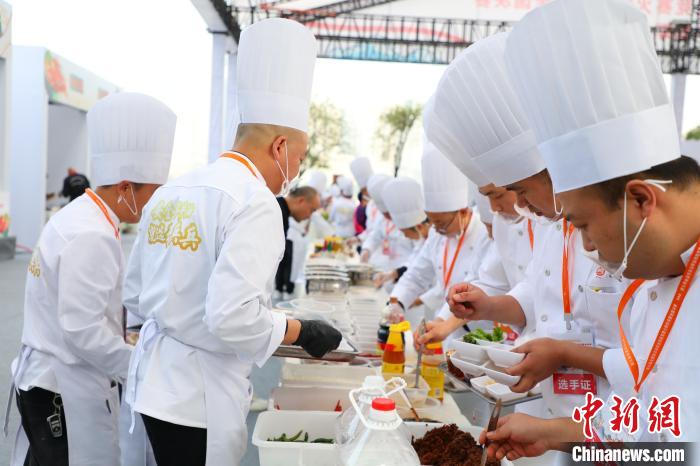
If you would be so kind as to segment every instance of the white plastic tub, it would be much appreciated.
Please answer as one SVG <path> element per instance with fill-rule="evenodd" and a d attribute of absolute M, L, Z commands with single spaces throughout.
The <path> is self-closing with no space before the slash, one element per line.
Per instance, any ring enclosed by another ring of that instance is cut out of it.
<path fill-rule="evenodd" d="M 311 389 L 307 387 L 278 387 L 272 391 L 269 401 L 268 409 L 272 410 L 295 411 L 323 411 L 334 412 L 339 402 L 342 410 L 346 409 L 350 406 L 349 395 L 350 388 L 315 388 Z"/>
<path fill-rule="evenodd" d="M 285 364 L 282 369 L 281 385 L 286 387 L 290 386 L 305 387 L 343 387 L 354 388 L 361 387 L 365 377 L 370 376 L 378 375 L 376 370 L 372 368 L 359 366 L 351 366 L 299 364 Z"/>
<path fill-rule="evenodd" d="M 252 436 L 252 442 L 258 449 L 260 466 L 294 466 L 331 465 L 335 464 L 335 446 L 330 444 L 296 443 L 267 441 L 268 438 L 279 437 L 283 433 L 293 435 L 301 429 L 309 433 L 309 439 L 321 438 L 334 438 L 334 426 L 338 413 L 328 412 L 300 411 L 268 411 L 259 414 Z"/>

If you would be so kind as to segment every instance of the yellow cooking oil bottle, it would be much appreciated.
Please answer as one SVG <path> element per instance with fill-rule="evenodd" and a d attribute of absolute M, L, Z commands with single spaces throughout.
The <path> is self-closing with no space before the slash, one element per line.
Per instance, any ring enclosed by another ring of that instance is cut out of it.
<path fill-rule="evenodd" d="M 444 374 L 440 369 L 439 365 L 445 361 L 445 357 L 441 342 L 425 344 L 421 364 L 421 375 L 426 381 L 430 388 L 428 396 L 442 401 L 444 396 Z"/>
<path fill-rule="evenodd" d="M 389 327 L 389 335 L 384 349 L 382 361 L 382 373 L 387 374 L 396 374 L 403 375 L 405 363 L 405 348 L 403 332 L 410 331 L 410 322 L 403 321 L 397 324 L 394 324 Z"/>

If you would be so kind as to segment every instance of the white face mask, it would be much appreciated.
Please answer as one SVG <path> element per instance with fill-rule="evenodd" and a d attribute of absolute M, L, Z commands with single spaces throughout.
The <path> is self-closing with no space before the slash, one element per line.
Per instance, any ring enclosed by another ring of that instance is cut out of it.
<path fill-rule="evenodd" d="M 583 254 L 591 260 L 605 269 L 616 280 L 621 281 L 627 268 L 628 259 L 648 219 L 647 216 L 643 219 L 629 246 L 627 239 L 627 194 L 625 190 L 624 196 L 623 211 L 623 229 L 624 253 L 622 261 L 618 263 L 609 261 L 601 258 L 597 250 L 591 251 L 584 250 Z M 662 185 L 672 183 L 672 180 L 644 180 L 645 183 L 656 187 L 662 191 L 666 192 L 666 188 Z"/>
<path fill-rule="evenodd" d="M 521 208 L 515 202 L 514 207 L 515 211 L 523 218 L 528 219 L 537 224 L 542 225 L 548 225 L 554 223 L 554 220 L 548 218 L 544 216 L 537 215 L 529 210 L 528 208 Z"/>
<path fill-rule="evenodd" d="M 277 195 L 279 197 L 285 197 L 289 194 L 290 190 L 291 182 L 288 175 L 288 153 L 286 140 L 284 144 L 285 149 L 286 171 L 283 171 L 279 162 L 280 161 L 275 160 L 282 175 L 284 180 L 281 186 L 280 191 Z"/>
<path fill-rule="evenodd" d="M 134 216 L 138 217 L 138 209 L 132 185 L 130 185 L 131 193 L 131 195 L 134 207 L 132 208 L 131 206 L 122 195 L 119 195 L 118 199 L 118 203 L 124 202 L 128 209 Z"/>

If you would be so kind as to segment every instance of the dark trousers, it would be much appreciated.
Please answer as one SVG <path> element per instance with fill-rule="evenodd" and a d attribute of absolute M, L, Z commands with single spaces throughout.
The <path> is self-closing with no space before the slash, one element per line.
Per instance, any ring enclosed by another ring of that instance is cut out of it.
<path fill-rule="evenodd" d="M 56 400 L 60 408 L 61 423 L 63 431 L 62 436 L 55 438 L 52 434 L 47 418 L 55 413 L 54 399 L 57 394 L 40 388 L 33 388 L 28 391 L 18 390 L 17 403 L 21 418 L 22 425 L 29 441 L 29 449 L 24 466 L 68 466 L 68 445 L 65 415 L 59 395 Z"/>
<path fill-rule="evenodd" d="M 206 449 L 207 433 L 206 429 L 177 425 L 141 414 L 153 451 L 158 466 L 204 466 L 206 459 Z"/>

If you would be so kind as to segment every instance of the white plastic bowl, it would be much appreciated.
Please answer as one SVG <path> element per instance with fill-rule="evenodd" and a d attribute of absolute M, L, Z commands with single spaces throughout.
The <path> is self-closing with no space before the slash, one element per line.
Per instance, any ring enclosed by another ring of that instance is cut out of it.
<path fill-rule="evenodd" d="M 457 353 L 450 355 L 450 358 L 452 364 L 465 374 L 471 375 L 476 377 L 480 376 L 484 374 L 484 369 L 482 365 L 481 365 L 466 361 L 456 356 Z"/>
<path fill-rule="evenodd" d="M 507 347 L 509 346 L 502 344 L 502 342 L 506 340 L 502 340 L 499 342 L 493 342 L 488 340 L 476 339 L 478 345 L 489 347 L 509 348 Z"/>
<path fill-rule="evenodd" d="M 486 347 L 457 340 L 452 341 L 453 348 L 457 351 L 459 357 L 463 360 L 465 360 L 479 364 L 487 361 L 488 357 Z"/>
<path fill-rule="evenodd" d="M 469 381 L 473 389 L 477 391 L 482 394 L 486 394 L 487 387 L 496 383 L 491 377 L 487 376 L 477 377 L 473 378 Z"/>
<path fill-rule="evenodd" d="M 510 367 L 516 365 L 524 359 L 525 355 L 524 353 L 515 353 L 510 350 L 502 349 L 495 346 L 486 347 L 486 352 L 489 359 L 499 367 Z"/>
<path fill-rule="evenodd" d="M 519 376 L 512 376 L 505 373 L 502 368 L 497 367 L 490 363 L 481 366 L 483 372 L 497 382 L 505 385 L 510 387 L 518 383 L 521 377 Z"/>
<path fill-rule="evenodd" d="M 487 386 L 486 389 L 488 395 L 497 400 L 499 399 L 503 402 L 507 402 L 523 398 L 527 396 L 527 393 L 518 393 L 512 392 L 508 386 L 498 383 Z"/>

